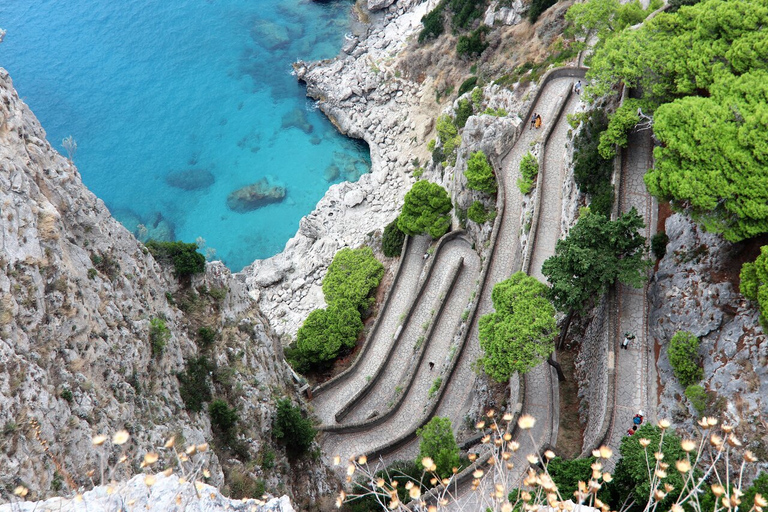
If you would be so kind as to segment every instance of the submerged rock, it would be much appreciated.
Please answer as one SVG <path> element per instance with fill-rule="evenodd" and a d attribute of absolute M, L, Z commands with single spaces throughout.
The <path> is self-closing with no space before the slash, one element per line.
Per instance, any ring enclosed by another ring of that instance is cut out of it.
<path fill-rule="evenodd" d="M 229 194 L 227 201 L 227 206 L 232 210 L 239 213 L 244 213 L 269 204 L 282 201 L 285 197 L 285 188 L 281 186 L 271 184 L 265 177 L 250 185 L 238 189 Z"/>
<path fill-rule="evenodd" d="M 215 181 L 214 175 L 209 171 L 205 169 L 188 169 L 186 170 L 170 172 L 165 178 L 166 183 L 170 186 L 189 191 L 205 189 L 211 186 Z"/>
<path fill-rule="evenodd" d="M 339 178 L 340 171 L 338 166 L 334 164 L 330 164 L 326 169 L 324 173 L 324 179 L 329 182 L 332 182 Z"/>
<path fill-rule="evenodd" d="M 255 21 L 251 29 L 251 38 L 257 43 L 270 50 L 274 50 L 282 46 L 286 46 L 291 40 L 289 32 L 287 28 L 271 21 L 261 19 Z"/>
<path fill-rule="evenodd" d="M 297 107 L 287 114 L 283 115 L 281 127 L 284 129 L 295 128 L 299 129 L 309 135 L 313 130 L 313 125 L 308 120 L 305 111 L 302 109 Z"/>

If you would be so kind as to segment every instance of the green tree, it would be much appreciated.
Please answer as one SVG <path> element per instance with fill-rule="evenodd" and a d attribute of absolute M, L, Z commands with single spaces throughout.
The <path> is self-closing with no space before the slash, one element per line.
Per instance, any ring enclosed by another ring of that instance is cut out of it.
<path fill-rule="evenodd" d="M 409 192 L 405 195 L 404 204 L 398 220 L 398 227 L 406 234 L 411 236 L 424 234 L 428 234 L 434 239 L 439 238 L 449 230 L 451 223 L 450 213 L 452 206 L 451 201 L 446 190 L 440 185 L 423 180 L 415 183 Z"/>
<path fill-rule="evenodd" d="M 707 404 L 707 394 L 705 389 L 701 386 L 697 384 L 687 386 L 684 392 L 685 396 L 688 398 L 692 405 L 699 415 L 704 414 Z"/>
<path fill-rule="evenodd" d="M 701 366 L 701 358 L 698 353 L 699 346 L 700 342 L 698 338 L 689 332 L 679 331 L 671 338 L 668 349 L 668 357 L 676 377 L 684 388 L 697 383 L 703 378 L 703 370 Z"/>
<path fill-rule="evenodd" d="M 382 249 L 385 256 L 390 257 L 397 257 L 401 255 L 403 244 L 405 240 L 405 234 L 397 227 L 397 219 L 395 219 L 385 227 L 382 237 Z"/>
<path fill-rule="evenodd" d="M 603 158 L 599 152 L 599 140 L 608 127 L 608 120 L 603 109 L 594 109 L 587 114 L 583 125 L 574 139 L 574 177 L 579 190 L 590 197 L 590 210 L 594 213 L 600 213 L 609 217 L 614 200 L 614 191 L 612 183 L 613 165 L 613 160 L 609 158 Z"/>
<path fill-rule="evenodd" d="M 485 222 L 495 215 L 495 212 L 489 213 L 484 206 L 481 201 L 474 201 L 470 206 L 467 212 L 467 217 L 471 220 L 479 224 L 481 224 Z"/>
<path fill-rule="evenodd" d="M 458 101 L 458 106 L 456 110 L 456 114 L 455 123 L 457 128 L 463 128 L 465 125 L 469 117 L 473 115 L 474 111 L 472 103 L 467 99 L 462 99 Z"/>
<path fill-rule="evenodd" d="M 277 407 L 275 416 L 272 427 L 272 436 L 283 443 L 289 455 L 296 456 L 300 456 L 307 452 L 311 446 L 317 432 L 314 428 L 310 419 L 304 417 L 301 408 L 294 406 L 288 398 L 277 399 Z"/>
<path fill-rule="evenodd" d="M 536 179 L 539 169 L 538 161 L 536 159 L 529 151 L 521 160 L 520 165 L 520 172 L 521 176 L 517 182 L 518 187 L 521 193 L 525 195 L 529 194 L 532 190 L 534 185 L 534 180 Z"/>
<path fill-rule="evenodd" d="M 488 194 L 495 194 L 497 191 L 497 184 L 494 172 L 484 152 L 478 151 L 471 155 L 467 163 L 467 167 L 464 173 L 467 179 L 469 188 L 473 190 L 484 192 Z"/>
<path fill-rule="evenodd" d="M 768 472 L 762 471 L 761 472 L 744 493 L 742 500 L 742 509 L 748 510 L 754 503 L 754 498 L 757 493 L 761 494 L 764 498 L 768 498 Z"/>
<path fill-rule="evenodd" d="M 211 389 L 209 381 L 209 375 L 215 368 L 204 355 L 199 357 L 187 360 L 185 372 L 177 374 L 179 382 L 179 392 L 187 410 L 191 412 L 198 412 L 202 411 L 204 402 L 209 402 L 212 398 Z"/>
<path fill-rule="evenodd" d="M 359 311 L 348 300 L 340 300 L 331 304 L 326 308 L 312 311 L 297 332 L 296 345 L 295 350 L 286 350 L 286 356 L 298 371 L 306 371 L 313 368 L 322 368 L 335 359 L 343 348 L 353 348 L 363 327 Z"/>
<path fill-rule="evenodd" d="M 422 17 L 421 21 L 423 25 L 423 29 L 420 31 L 418 39 L 419 43 L 422 43 L 427 40 L 440 36 L 444 30 L 444 23 L 443 19 L 444 15 L 444 6 L 445 2 L 443 1 L 437 5 L 434 9 Z"/>
<path fill-rule="evenodd" d="M 163 319 L 155 317 L 150 320 L 149 338 L 152 354 L 152 355 L 156 357 L 161 355 L 171 337 L 171 333 Z"/>
<path fill-rule="evenodd" d="M 458 128 L 453 118 L 446 114 L 438 117 L 436 124 L 436 130 L 442 145 L 441 151 L 442 157 L 451 165 L 455 165 L 456 152 L 461 143 L 461 138 L 458 134 Z"/>
<path fill-rule="evenodd" d="M 668 493 L 665 499 L 658 504 L 659 510 L 669 510 L 679 495 L 680 491 L 683 487 L 682 475 L 674 469 L 674 462 L 678 460 L 686 460 L 686 454 L 680 446 L 680 438 L 669 430 L 664 431 L 662 443 L 662 430 L 656 426 L 645 422 L 633 436 L 625 436 L 622 440 L 620 447 L 621 458 L 616 466 L 613 483 L 608 486 L 609 496 L 608 501 L 612 510 L 620 510 L 623 506 L 624 501 L 630 494 L 635 498 L 636 504 L 631 511 L 642 511 L 651 489 L 649 475 L 653 474 L 655 463 L 654 453 L 663 452 L 665 462 L 671 465 L 663 482 L 674 486 L 674 490 Z M 640 439 L 648 439 L 650 443 L 647 448 L 643 448 L 640 443 Z"/>
<path fill-rule="evenodd" d="M 760 254 L 753 263 L 748 262 L 743 264 L 740 274 L 740 291 L 747 299 L 758 302 L 760 314 L 760 320 L 766 330 L 768 327 L 768 246 L 762 246 Z"/>
<path fill-rule="evenodd" d="M 419 453 L 417 464 L 421 465 L 421 460 L 426 457 L 430 457 L 437 467 L 436 474 L 443 478 L 451 477 L 453 468 L 460 468 L 460 463 L 459 448 L 454 437 L 450 419 L 445 417 L 439 417 L 435 416 L 427 424 L 417 430 L 417 434 L 420 438 Z"/>
<path fill-rule="evenodd" d="M 205 257 L 197 251 L 198 248 L 196 244 L 190 244 L 180 241 L 170 242 L 166 242 L 154 240 L 149 240 L 145 245 L 152 255 L 161 263 L 171 263 L 174 268 L 174 275 L 178 278 L 188 277 L 194 274 L 205 272 Z"/>
<path fill-rule="evenodd" d="M 616 0 L 589 0 L 589 1 L 572 5 L 566 13 L 566 20 L 573 26 L 573 35 L 587 41 L 594 35 L 598 37 L 598 46 L 605 40 L 629 26 L 643 21 L 649 14 L 660 6 L 660 2 L 652 2 L 648 9 L 644 10 L 638 0 L 623 4 Z"/>
<path fill-rule="evenodd" d="M 375 299 L 370 295 L 378 286 L 384 273 L 384 267 L 375 257 L 370 247 L 365 246 L 357 249 L 343 248 L 337 252 L 323 280 L 322 287 L 326 301 L 330 306 L 340 301 L 347 301 L 355 308 L 364 310 L 371 306 Z"/>
<path fill-rule="evenodd" d="M 557 333 L 555 309 L 548 299 L 546 285 L 522 272 L 517 272 L 510 278 L 495 285 L 492 292 L 492 301 L 496 311 L 482 316 L 479 323 L 479 340 L 484 353 L 479 362 L 486 373 L 498 382 L 506 382 L 514 372 L 525 373 L 550 356 L 554 350 L 554 339 Z"/>
<path fill-rule="evenodd" d="M 234 437 L 236 424 L 239 418 L 235 408 L 228 405 L 227 402 L 221 399 L 215 399 L 209 405 L 208 410 L 211 421 L 211 426 L 220 433 L 221 436 L 228 442 L 232 441 Z"/>
<path fill-rule="evenodd" d="M 612 159 L 616 155 L 615 144 L 625 149 L 628 144 L 628 136 L 630 132 L 641 120 L 637 109 L 645 107 L 646 111 L 648 107 L 643 100 L 632 98 L 627 98 L 611 117 L 608 125 L 604 132 L 600 135 L 598 150 L 601 157 L 606 160 Z"/>
<path fill-rule="evenodd" d="M 547 463 L 547 469 L 555 484 L 557 485 L 558 491 L 562 497 L 571 496 L 578 489 L 578 481 L 588 482 L 592 475 L 592 470 L 591 466 L 596 460 L 594 457 L 582 458 L 571 460 L 565 460 L 560 457 L 556 457 Z"/>
<path fill-rule="evenodd" d="M 634 209 L 624 214 L 615 221 L 610 221 L 605 215 L 584 211 L 566 238 L 557 242 L 554 255 L 544 262 L 541 270 L 551 285 L 550 295 L 556 307 L 563 312 L 583 312 L 616 281 L 635 287 L 641 287 L 646 278 L 645 271 L 652 263 L 644 258 L 646 251 L 645 238 L 637 231 L 644 226 L 643 220 Z"/>

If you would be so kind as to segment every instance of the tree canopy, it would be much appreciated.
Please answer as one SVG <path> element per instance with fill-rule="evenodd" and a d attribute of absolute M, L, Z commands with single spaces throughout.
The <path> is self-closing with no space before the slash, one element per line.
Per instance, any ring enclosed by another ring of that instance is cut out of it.
<path fill-rule="evenodd" d="M 293 456 L 299 456 L 307 452 L 313 442 L 316 432 L 310 419 L 304 417 L 299 406 L 294 406 L 288 398 L 277 399 L 276 413 L 272 427 L 272 434 L 274 438 L 284 443 L 287 452 Z"/>
<path fill-rule="evenodd" d="M 450 418 L 435 416 L 427 424 L 417 430 L 417 434 L 420 438 L 419 453 L 417 464 L 425 457 L 431 458 L 437 467 L 436 473 L 442 478 L 451 477 L 453 468 L 460 468 L 460 462 L 459 448 L 453 434 Z"/>
<path fill-rule="evenodd" d="M 468 188 L 494 195 L 497 191 L 497 184 L 494 172 L 484 152 L 478 151 L 471 155 L 467 163 L 467 167 L 464 173 L 468 183 Z"/>
<path fill-rule="evenodd" d="M 150 252 L 158 261 L 172 264 L 174 268 L 174 274 L 177 278 L 181 278 L 205 272 L 205 257 L 197 251 L 198 248 L 196 244 L 179 241 L 168 242 L 155 240 L 149 240 L 145 245 Z"/>
<path fill-rule="evenodd" d="M 766 33 L 768 22 L 768 2 L 764 0 L 707 0 L 672 13 L 662 13 L 636 30 L 625 30 L 608 40 L 595 52 L 588 78 L 592 83 L 588 93 L 599 96 L 608 93 L 617 82 L 641 89 L 647 104 L 644 114 L 653 113 L 653 131 L 661 145 L 654 150 L 655 166 L 644 178 L 650 192 L 690 215 L 708 230 L 722 234 L 726 239 L 734 242 L 768 231 L 768 188 L 763 185 L 768 179 L 768 140 L 765 136 L 768 125 L 768 47 Z"/>
<path fill-rule="evenodd" d="M 761 253 L 754 262 L 748 262 L 743 264 L 740 275 L 740 291 L 748 300 L 757 301 L 761 316 L 760 319 L 763 326 L 768 325 L 768 245 L 761 247 Z"/>
<path fill-rule="evenodd" d="M 367 309 L 374 300 L 370 295 L 378 286 L 384 273 L 384 267 L 375 257 L 370 247 L 365 246 L 357 249 L 344 248 L 338 251 L 328 269 L 322 284 L 326 302 L 331 305 L 341 301 L 347 301 L 354 307 L 361 310 Z"/>
<path fill-rule="evenodd" d="M 428 234 L 434 239 L 439 238 L 449 230 L 451 223 L 450 215 L 452 204 L 447 192 L 441 185 L 422 180 L 415 183 L 409 192 L 405 194 L 404 204 L 398 220 L 398 226 L 402 232 L 411 236 L 424 234 Z"/>
<path fill-rule="evenodd" d="M 313 367 L 323 367 L 337 357 L 342 348 L 349 348 L 353 347 L 363 326 L 359 311 L 350 301 L 341 299 L 331 304 L 326 308 L 312 311 L 297 332 L 296 345 L 295 350 L 286 350 L 286 356 L 299 371 L 305 371 Z"/>
<path fill-rule="evenodd" d="M 510 278 L 495 285 L 492 292 L 492 301 L 496 311 L 482 316 L 479 325 L 479 338 L 484 354 L 479 362 L 486 373 L 496 381 L 503 382 L 516 372 L 525 373 L 550 356 L 554 349 L 554 339 L 557 333 L 554 307 L 547 298 L 547 286 L 522 272 L 517 272 Z"/>
<path fill-rule="evenodd" d="M 599 297 L 616 281 L 635 287 L 641 287 L 646 278 L 645 272 L 651 262 L 643 258 L 647 251 L 645 238 L 637 231 L 644 226 L 643 220 L 634 209 L 624 214 L 615 221 L 610 221 L 606 216 L 585 210 L 566 238 L 557 241 L 555 254 L 543 263 L 542 272 L 551 284 L 550 297 L 557 308 L 564 312 L 574 311 L 583 312 L 595 297 Z"/>
<path fill-rule="evenodd" d="M 703 378 L 703 370 L 698 352 L 700 341 L 697 337 L 690 333 L 685 331 L 678 331 L 671 339 L 668 348 L 668 357 L 674 372 L 675 376 L 683 387 L 687 387 L 697 383 Z"/>

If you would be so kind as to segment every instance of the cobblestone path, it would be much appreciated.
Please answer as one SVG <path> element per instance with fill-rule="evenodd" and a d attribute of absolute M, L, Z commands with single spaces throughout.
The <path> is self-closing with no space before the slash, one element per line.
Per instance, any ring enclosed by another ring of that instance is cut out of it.
<path fill-rule="evenodd" d="M 425 264 L 422 257 L 430 243 L 430 237 L 422 236 L 414 238 L 404 259 L 398 280 L 392 284 L 390 294 L 394 294 L 386 310 L 380 311 L 381 319 L 377 335 L 365 342 L 373 344 L 354 365 L 348 378 L 338 385 L 332 386 L 315 395 L 310 404 L 315 414 L 323 424 L 335 423 L 335 413 L 366 384 L 366 377 L 373 374 L 385 361 L 401 318 L 408 311 L 417 292 L 421 274 Z"/>

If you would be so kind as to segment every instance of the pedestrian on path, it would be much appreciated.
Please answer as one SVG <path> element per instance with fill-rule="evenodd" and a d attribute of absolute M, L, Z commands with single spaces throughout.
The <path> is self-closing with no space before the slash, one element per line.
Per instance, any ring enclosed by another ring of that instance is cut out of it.
<path fill-rule="evenodd" d="M 429 361 L 431 362 L 428 363 L 429 367 L 429 370 L 432 371 L 434 367 L 434 362 Z"/>
<path fill-rule="evenodd" d="M 429 253 L 425 253 L 423 256 L 423 260 L 427 260 L 429 257 Z"/>
<path fill-rule="evenodd" d="M 538 129 L 542 126 L 542 120 L 541 116 L 537 114 L 536 116 L 535 123 L 535 128 Z"/>
<path fill-rule="evenodd" d="M 635 339 L 634 335 L 626 331 L 625 336 L 623 342 L 622 340 L 621 348 L 626 349 L 624 350 L 628 349 L 628 346 L 631 341 Z"/>
<path fill-rule="evenodd" d="M 576 82 L 576 83 L 574 86 L 574 92 L 578 95 L 580 95 L 582 87 L 580 80 Z"/>
<path fill-rule="evenodd" d="M 637 430 L 637 425 L 633 425 L 629 430 L 628 428 L 627 435 L 629 435 L 630 436 L 635 434 Z"/>
<path fill-rule="evenodd" d="M 643 412 L 641 409 L 633 418 L 633 424 L 637 426 L 641 425 L 644 419 Z"/>
<path fill-rule="evenodd" d="M 534 113 L 531 118 L 529 130 L 534 128 L 535 127 L 537 118 L 539 117 L 537 113 Z"/>

